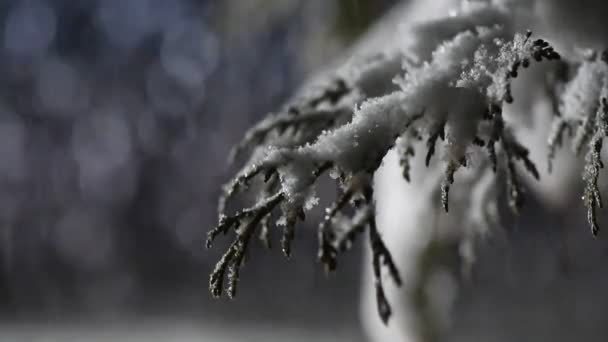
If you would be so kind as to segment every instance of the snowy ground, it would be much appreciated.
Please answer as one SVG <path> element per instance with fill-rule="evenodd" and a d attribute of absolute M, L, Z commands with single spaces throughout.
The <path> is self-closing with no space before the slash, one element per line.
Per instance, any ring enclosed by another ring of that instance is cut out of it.
<path fill-rule="evenodd" d="M 289 341 L 294 342 L 315 341 L 319 342 L 326 341 L 363 341 L 360 335 L 346 327 L 331 330 L 327 329 L 321 330 L 304 326 L 295 327 L 291 326 L 276 326 L 269 324 L 258 324 L 248 327 L 241 324 L 230 326 L 228 322 L 213 324 L 209 322 L 199 323 L 191 321 L 174 322 L 149 320 L 151 321 L 140 322 L 65 324 L 36 323 L 22 324 L 0 324 L 0 341 L 57 342 L 195 342 L 204 342 L 208 341 L 219 342 L 256 342 Z"/>

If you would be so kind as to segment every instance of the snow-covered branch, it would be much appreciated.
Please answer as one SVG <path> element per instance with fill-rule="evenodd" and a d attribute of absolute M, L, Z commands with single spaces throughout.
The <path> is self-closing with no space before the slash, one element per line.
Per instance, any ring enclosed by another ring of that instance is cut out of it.
<path fill-rule="evenodd" d="M 425 153 L 425 167 L 444 170 L 438 199 L 447 213 L 449 206 L 449 194 L 460 169 L 467 168 L 485 175 L 487 170 L 503 175 L 509 205 L 515 213 L 523 205 L 524 184 L 519 174 L 521 166 L 537 179 L 541 177 L 525 146 L 517 140 L 510 123 L 503 116 L 503 107 L 515 101 L 510 85 L 533 63 L 548 61 L 578 67 L 578 74 L 567 85 L 563 94 L 550 92 L 562 105 L 556 104 L 555 128 L 549 138 L 549 160 L 553 158 L 566 130 L 576 131 L 573 143 L 576 152 L 588 145 L 584 199 L 593 233 L 598 232 L 594 209 L 602 204 L 596 182 L 602 165 L 600 154 L 608 123 L 606 100 L 608 66 L 600 55 L 578 64 L 563 59 L 546 40 L 532 38 L 532 32 L 514 32 L 509 9 L 492 5 L 482 5 L 459 12 L 454 16 L 424 23 L 413 29 L 419 35 L 416 44 L 404 43 L 389 53 L 348 63 L 321 85 L 317 84 L 291 101 L 277 114 L 272 115 L 252 128 L 235 150 L 235 154 L 251 148 L 251 157 L 244 167 L 225 187 L 220 203 L 220 222 L 209 234 L 208 245 L 221 233 L 235 232 L 235 239 L 212 273 L 210 283 L 212 294 L 221 295 L 224 275 L 228 272 L 228 295 L 233 297 L 243 255 L 254 232 L 259 229 L 263 241 L 269 246 L 269 221 L 274 211 L 281 213 L 276 225 L 283 226 L 282 250 L 288 256 L 295 226 L 316 203 L 315 185 L 321 174 L 328 170 L 343 192 L 328 209 L 319 227 L 319 261 L 330 271 L 335 269 L 337 253 L 348 248 L 358 232 L 369 228 L 379 313 L 385 324 L 392 312 L 384 294 L 380 266 L 385 265 L 398 285 L 401 278 L 376 228 L 372 177 L 389 151 L 396 147 L 406 180 L 410 182 L 413 157 L 418 153 Z M 255 181 L 260 181 L 261 189 L 257 204 L 232 214 L 226 213 L 226 202 L 236 193 L 249 190 Z M 485 212 L 487 203 L 481 200 L 475 212 Z M 429 46 L 434 46 L 429 59 L 424 57 Z M 473 187 L 469 190 L 471 197 L 480 196 Z M 479 224 L 484 224 L 486 215 L 478 215 Z M 486 182 L 486 177 L 480 177 L 479 182 Z"/>

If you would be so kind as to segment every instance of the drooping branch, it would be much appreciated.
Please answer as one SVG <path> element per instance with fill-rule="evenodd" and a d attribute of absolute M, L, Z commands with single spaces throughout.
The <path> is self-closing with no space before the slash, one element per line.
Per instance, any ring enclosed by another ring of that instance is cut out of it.
<path fill-rule="evenodd" d="M 321 130 L 331 128 L 338 122 L 351 119 L 353 112 L 352 108 L 360 97 L 342 78 L 336 78 L 320 89 L 314 88 L 310 93 L 306 93 L 301 97 L 293 100 L 278 114 L 269 116 L 254 126 L 246 132 L 244 137 L 232 150 L 229 157 L 231 163 L 247 147 L 272 144 L 294 146 L 309 142 L 317 136 Z M 286 134 L 290 138 L 285 140 L 280 137 Z M 298 135 L 300 139 L 292 139 Z"/>
<path fill-rule="evenodd" d="M 495 170 L 504 169 L 509 175 L 511 192 L 517 203 L 522 192 L 515 176 L 515 162 L 520 161 L 536 178 L 539 174 L 528 156 L 528 151 L 516 141 L 502 117 L 502 105 L 513 101 L 509 85 L 518 75 L 520 67 L 527 68 L 532 61 L 555 60 L 560 56 L 543 40 L 531 41 L 529 32 L 511 39 L 503 27 L 493 26 L 463 31 L 441 44 L 428 62 L 416 64 L 408 60 L 407 70 L 396 82 L 398 88 L 374 98 L 365 98 L 364 82 L 347 79 L 329 84 L 319 97 L 312 97 L 288 106 L 286 111 L 261 122 L 247 134 L 242 146 L 253 145 L 252 157 L 248 165 L 225 187 L 220 202 L 220 222 L 209 234 L 209 243 L 219 235 L 234 229 L 236 238 L 218 263 L 210 279 L 211 292 L 216 296 L 220 296 L 224 275 L 228 274 L 228 295 L 234 295 L 242 259 L 251 237 L 259 225 L 262 241 L 269 246 L 269 222 L 271 214 L 276 209 L 281 215 L 276 224 L 284 227 L 280 245 L 288 257 L 296 221 L 304 220 L 307 198 L 313 193 L 316 181 L 323 172 L 329 170 L 341 187 L 342 193 L 328 209 L 318 231 L 319 249 L 318 258 L 328 271 L 336 269 L 338 252 L 348 249 L 359 233 L 368 228 L 372 251 L 379 314 L 385 324 L 392 313 L 385 296 L 380 267 L 385 265 L 397 285 L 402 282 L 388 250 L 382 241 L 375 222 L 372 179 L 384 156 L 396 145 L 402 150 L 401 157 L 404 177 L 409 180 L 411 170 L 410 159 L 416 149 L 426 147 L 425 166 L 430 167 L 446 163 L 446 177 L 442 187 L 441 201 L 447 212 L 449 191 L 457 169 L 469 166 L 467 154 L 476 153 L 470 148 L 482 146 L 488 150 L 490 163 Z M 248 189 L 257 178 L 264 182 L 257 204 L 230 216 L 225 213 L 226 203 L 234 194 Z M 379 59 L 377 70 L 393 70 L 392 59 Z M 359 77 L 371 77 L 369 73 L 352 72 Z M 442 154 L 431 163 L 431 156 Z M 391 67 L 381 67 L 385 60 Z M 391 79 L 399 75 L 385 75 Z M 342 122 L 335 118 L 349 118 Z"/>
<path fill-rule="evenodd" d="M 576 131 L 572 143 L 572 149 L 577 155 L 587 146 L 584 171 L 583 170 L 584 192 L 582 198 L 587 211 L 587 218 L 592 234 L 597 235 L 599 228 L 596 216 L 596 209 L 602 207 L 602 201 L 598 184 L 599 172 L 603 167 L 601 156 L 603 141 L 607 134 L 608 110 L 606 99 L 608 95 L 608 63 L 605 59 L 606 53 L 599 54 L 593 53 L 584 61 L 580 65 L 574 78 L 567 84 L 562 97 L 562 104 L 560 108 L 560 115 L 554 120 L 553 129 L 549 139 L 549 162 L 554 157 L 556 148 L 562 145 L 562 134 L 566 131 Z"/>
<path fill-rule="evenodd" d="M 213 296 L 217 297 L 221 296 L 224 276 L 228 268 L 228 297 L 233 298 L 236 293 L 236 288 L 239 278 L 239 270 L 246 250 L 252 235 L 256 227 L 264 217 L 270 214 L 273 209 L 284 199 L 284 195 L 279 192 L 257 204 L 253 207 L 243 210 L 235 215 L 230 217 L 224 216 L 216 227 L 208 233 L 207 245 L 208 249 L 219 233 L 226 233 L 230 228 L 235 227 L 237 237 L 219 261 L 210 276 L 210 289 Z"/>

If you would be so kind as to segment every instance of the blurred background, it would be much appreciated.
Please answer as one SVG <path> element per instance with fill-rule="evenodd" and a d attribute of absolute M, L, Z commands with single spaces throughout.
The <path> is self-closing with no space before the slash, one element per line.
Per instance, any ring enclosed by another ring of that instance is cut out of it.
<path fill-rule="evenodd" d="M 234 301 L 211 299 L 207 289 L 208 275 L 224 246 L 207 251 L 202 247 L 206 232 L 216 221 L 216 199 L 222 184 L 232 171 L 225 158 L 247 127 L 283 102 L 308 75 L 342 53 L 371 23 L 397 1 L 388 0 L 0 0 L 0 270 L 0 341 L 245 341 L 298 340 L 355 341 L 363 339 L 358 320 L 359 305 L 360 253 L 357 249 L 343 259 L 341 271 L 327 278 L 315 261 L 316 241 L 314 234 L 298 234 L 293 259 L 285 260 L 277 249 L 268 252 L 257 246 L 243 271 L 239 297 Z"/>

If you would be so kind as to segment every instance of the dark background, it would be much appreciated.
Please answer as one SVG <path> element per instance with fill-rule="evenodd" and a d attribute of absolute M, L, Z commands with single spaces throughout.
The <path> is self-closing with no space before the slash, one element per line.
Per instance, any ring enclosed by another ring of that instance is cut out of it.
<path fill-rule="evenodd" d="M 208 275 L 225 245 L 221 241 L 211 252 L 203 249 L 205 233 L 216 222 L 215 205 L 220 186 L 234 170 L 225 163 L 230 148 L 251 124 L 280 105 L 311 72 L 338 55 L 394 1 L 360 0 L 208 0 L 5 0 L 0 3 L 0 287 L 1 341 L 18 339 L 31 340 L 36 333 L 49 337 L 64 331 L 79 331 L 80 336 L 116 330 L 106 338 L 122 341 L 134 336 L 129 324 L 144 324 L 135 332 L 160 331 L 159 340 L 178 340 L 180 334 L 204 335 L 217 328 L 216 340 L 229 335 L 238 340 L 249 331 L 249 340 L 261 340 L 276 327 L 287 326 L 287 335 L 312 336 L 318 331 L 328 331 L 328 340 L 362 338 L 358 325 L 360 264 L 358 248 L 343 259 L 339 273 L 326 277 L 315 261 L 316 238 L 300 226 L 292 260 L 284 259 L 277 248 L 269 252 L 255 245 L 244 271 L 237 301 L 212 300 L 207 289 Z M 163 322 L 188 322 L 190 328 L 165 331 Z"/>

